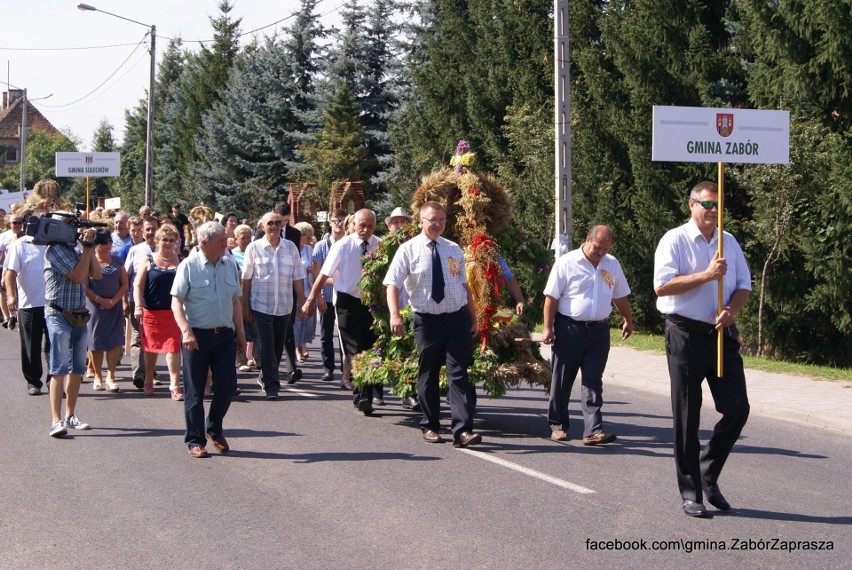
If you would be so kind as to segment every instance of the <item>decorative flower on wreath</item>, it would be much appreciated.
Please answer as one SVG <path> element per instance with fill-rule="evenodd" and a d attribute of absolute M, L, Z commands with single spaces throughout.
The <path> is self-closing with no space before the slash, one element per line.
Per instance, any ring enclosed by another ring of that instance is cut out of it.
<path fill-rule="evenodd" d="M 511 312 L 499 309 L 501 295 L 506 285 L 500 265 L 500 249 L 494 237 L 510 226 L 512 205 L 508 192 L 491 176 L 472 171 L 475 155 L 466 141 L 459 141 L 450 165 L 425 177 L 415 192 L 411 209 L 416 220 L 421 206 L 428 201 L 438 201 L 446 207 L 448 221 L 444 236 L 462 246 L 469 286 L 476 305 L 477 325 L 480 342 L 474 350 L 469 371 L 471 382 L 481 384 L 487 393 L 493 396 L 502 395 L 508 386 L 517 386 L 524 382 L 549 388 L 551 375 L 549 364 L 542 359 L 537 344 L 530 341 L 529 330 Z M 419 229 L 413 224 L 403 231 L 386 235 L 375 252 L 364 259 L 362 277 L 359 282 L 362 302 L 370 306 L 374 319 L 372 328 L 378 338 L 373 348 L 353 358 L 353 383 L 358 384 L 388 384 L 396 395 L 406 396 L 415 392 L 418 367 L 418 357 L 413 334 L 413 317 L 408 310 L 400 311 L 407 334 L 397 338 L 391 334 L 383 280 L 390 263 L 400 244 L 418 233 Z M 450 274 L 456 276 L 461 270 L 461 259 L 448 258 L 447 265 Z M 442 375 L 442 385 L 447 379 Z"/>

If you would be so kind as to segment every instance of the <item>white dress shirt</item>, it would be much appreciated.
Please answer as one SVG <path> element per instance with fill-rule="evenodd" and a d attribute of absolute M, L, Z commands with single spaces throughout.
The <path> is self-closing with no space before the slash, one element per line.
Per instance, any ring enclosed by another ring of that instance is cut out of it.
<path fill-rule="evenodd" d="M 361 277 L 362 271 L 361 257 L 362 253 L 362 241 L 357 234 L 353 233 L 348 235 L 333 243 L 329 251 L 328 255 L 321 268 L 321 274 L 331 277 L 333 281 L 334 290 L 339 293 L 344 293 L 360 299 L 361 292 L 358 283 Z M 377 249 L 381 239 L 374 235 L 368 241 L 367 253 L 371 253 Z"/>
<path fill-rule="evenodd" d="M 558 301 L 557 312 L 578 321 L 600 321 L 608 318 L 612 310 L 612 300 L 626 297 L 631 291 L 620 264 L 614 256 L 608 254 L 601 258 L 596 269 L 584 254 L 581 247 L 567 253 L 559 258 L 552 269 L 543 293 Z"/>
<path fill-rule="evenodd" d="M 691 275 L 705 270 L 717 252 L 719 230 L 715 229 L 710 242 L 706 240 L 693 220 L 667 232 L 660 241 L 655 253 L 653 282 L 655 289 L 678 276 Z M 656 303 L 658 310 L 664 314 L 677 314 L 684 317 L 709 323 L 715 323 L 718 303 L 718 281 L 714 280 L 677 295 L 659 296 Z M 751 274 L 742 251 L 736 239 L 730 233 L 724 232 L 724 257 L 727 262 L 727 271 L 723 280 L 723 304 L 727 304 L 736 290 L 751 290 Z"/>

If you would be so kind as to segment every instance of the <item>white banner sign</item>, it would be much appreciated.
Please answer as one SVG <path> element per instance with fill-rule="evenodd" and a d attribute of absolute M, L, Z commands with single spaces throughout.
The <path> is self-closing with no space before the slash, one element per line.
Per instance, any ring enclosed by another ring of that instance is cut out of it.
<path fill-rule="evenodd" d="M 93 152 L 89 153 L 73 152 L 55 152 L 56 177 L 118 177 L 120 173 L 120 152 Z"/>
<path fill-rule="evenodd" d="M 783 111 L 690 107 L 653 106 L 653 126 L 652 161 L 744 163 L 783 164 L 789 163 L 789 111 Z"/>
<path fill-rule="evenodd" d="M 104 200 L 104 209 L 110 209 L 117 210 L 121 208 L 121 197 L 116 197 L 114 198 L 108 198 Z"/>
<path fill-rule="evenodd" d="M 11 210 L 13 204 L 24 203 L 32 191 L 27 191 L 21 192 L 16 192 L 0 193 L 0 208 L 4 209 L 8 214 Z"/>

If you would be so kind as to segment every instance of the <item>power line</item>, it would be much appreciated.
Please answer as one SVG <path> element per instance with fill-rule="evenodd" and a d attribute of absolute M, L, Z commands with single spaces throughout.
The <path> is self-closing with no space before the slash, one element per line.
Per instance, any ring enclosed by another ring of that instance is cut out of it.
<path fill-rule="evenodd" d="M 96 46 L 69 47 L 53 48 L 31 48 L 9 47 L 0 47 L 0 51 L 19 51 L 24 52 L 55 51 L 69 51 L 90 50 L 105 49 L 137 45 L 132 43 L 126 43 L 124 44 L 116 44 Z"/>
<path fill-rule="evenodd" d="M 46 108 L 58 109 L 62 109 L 70 107 L 84 100 L 96 92 L 114 77 L 144 43 L 150 32 L 148 32 L 143 37 L 121 64 L 101 83 L 91 91 L 78 99 L 62 105 L 40 105 Z"/>

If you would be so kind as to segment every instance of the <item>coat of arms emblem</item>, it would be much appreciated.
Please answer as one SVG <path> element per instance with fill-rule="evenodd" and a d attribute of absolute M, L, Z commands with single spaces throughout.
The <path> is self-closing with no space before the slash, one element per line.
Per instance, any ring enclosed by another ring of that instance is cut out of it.
<path fill-rule="evenodd" d="M 716 128 L 718 133 L 723 137 L 728 137 L 732 133 L 734 126 L 734 115 L 731 113 L 717 113 L 716 120 Z"/>

